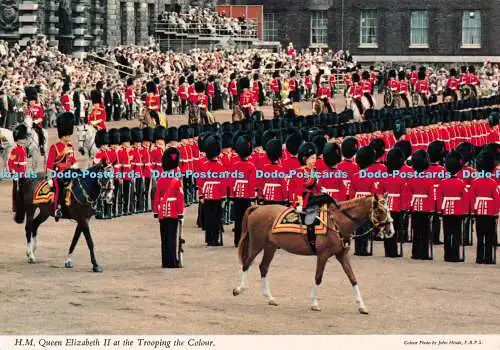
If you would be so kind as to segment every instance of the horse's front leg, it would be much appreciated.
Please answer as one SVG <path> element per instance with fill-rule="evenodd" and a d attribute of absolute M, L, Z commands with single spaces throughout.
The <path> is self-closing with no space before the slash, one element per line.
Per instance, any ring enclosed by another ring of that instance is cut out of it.
<path fill-rule="evenodd" d="M 315 284 L 312 289 L 311 296 L 311 311 L 321 311 L 317 298 L 318 289 L 321 285 L 325 267 L 327 261 L 333 254 L 327 250 L 318 254 L 317 258 L 317 262 L 315 276 Z"/>
<path fill-rule="evenodd" d="M 26 254 L 28 258 L 28 263 L 32 264 L 36 262 L 35 256 L 34 253 L 34 239 L 33 234 L 34 214 L 34 210 L 30 208 L 27 212 L 26 218 L 25 231 L 27 242 L 27 249 Z"/>
<path fill-rule="evenodd" d="M 83 225 L 83 233 L 87 243 L 90 252 L 91 262 L 93 266 L 93 272 L 103 272 L 103 270 L 101 266 L 99 266 L 96 260 L 94 250 L 94 244 L 91 235 L 90 230 L 88 225 L 88 221 Z"/>
<path fill-rule="evenodd" d="M 348 254 L 348 250 L 346 249 L 340 253 L 336 255 L 337 260 L 339 261 L 342 266 L 344 271 L 349 279 L 353 288 L 353 292 L 359 312 L 362 314 L 368 314 L 367 308 L 364 304 L 359 288 L 357 281 L 351 266 Z"/>
<path fill-rule="evenodd" d="M 72 268 L 73 266 L 72 259 L 72 255 L 80 237 L 82 232 L 82 228 L 81 228 L 80 224 L 78 224 L 75 230 L 73 238 L 69 249 L 67 261 L 66 259 L 65 263 L 65 267 L 68 268 Z"/>

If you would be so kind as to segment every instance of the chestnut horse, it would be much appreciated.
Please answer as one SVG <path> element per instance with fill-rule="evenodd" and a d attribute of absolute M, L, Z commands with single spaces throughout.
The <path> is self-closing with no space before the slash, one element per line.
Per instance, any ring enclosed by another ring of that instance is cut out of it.
<path fill-rule="evenodd" d="M 335 255 L 351 283 L 359 313 L 368 314 L 360 293 L 357 281 L 351 266 L 349 258 L 349 243 L 355 230 L 370 220 L 375 229 L 383 228 L 385 236 L 389 238 L 394 235 L 393 221 L 384 196 L 380 195 L 372 195 L 338 203 L 334 202 L 327 205 L 327 210 L 326 235 L 316 237 L 316 253 L 313 252 L 308 242 L 307 236 L 295 233 L 283 233 L 273 234 L 272 229 L 274 222 L 287 207 L 279 205 L 252 206 L 245 211 L 242 224 L 242 237 L 238 248 L 238 252 L 242 267 L 241 284 L 232 291 L 234 296 L 238 295 L 248 288 L 248 270 L 252 262 L 260 252 L 264 249 L 263 257 L 259 267 L 263 284 L 263 295 L 267 297 L 270 305 L 277 305 L 270 291 L 267 275 L 270 264 L 277 249 L 281 248 L 290 253 L 300 255 L 317 255 L 315 282 L 311 295 L 312 299 L 311 310 L 320 311 L 317 299 L 317 291 L 321 284 L 326 262 L 331 256 Z M 368 234 L 368 231 L 359 235 Z"/>

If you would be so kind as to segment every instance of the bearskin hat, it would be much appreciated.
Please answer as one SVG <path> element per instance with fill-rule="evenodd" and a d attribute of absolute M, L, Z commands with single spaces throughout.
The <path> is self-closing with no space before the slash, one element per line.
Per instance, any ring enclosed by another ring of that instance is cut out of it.
<path fill-rule="evenodd" d="M 462 164 L 466 164 L 472 161 L 474 157 L 475 153 L 475 146 L 469 142 L 463 142 L 458 145 L 455 150 L 458 154 L 462 162 Z"/>
<path fill-rule="evenodd" d="M 153 79 L 153 83 L 156 85 L 159 85 L 160 84 L 160 80 L 159 77 L 154 77 Z"/>
<path fill-rule="evenodd" d="M 157 126 L 154 130 L 154 141 L 159 140 L 161 140 L 166 141 L 167 135 L 167 131 L 165 127 L 161 126 Z"/>
<path fill-rule="evenodd" d="M 191 85 L 195 83 L 195 80 L 193 75 L 189 75 L 187 78 L 187 81 L 189 85 Z"/>
<path fill-rule="evenodd" d="M 270 140 L 265 144 L 264 149 L 270 161 L 274 163 L 278 161 L 281 158 L 282 154 L 282 145 L 280 141 L 281 140 L 274 139 Z"/>
<path fill-rule="evenodd" d="M 410 142 L 406 140 L 399 140 L 401 141 L 396 142 L 394 146 L 394 148 L 397 148 L 401 150 L 405 159 L 406 159 L 411 156 L 412 152 L 412 146 Z"/>
<path fill-rule="evenodd" d="M 204 139 L 203 143 L 206 155 L 208 159 L 212 159 L 220 155 L 221 151 L 221 140 L 219 136 L 220 135 L 213 134 Z"/>
<path fill-rule="evenodd" d="M 230 80 L 232 80 L 236 79 L 236 72 L 235 74 L 234 72 L 230 74 Z"/>
<path fill-rule="evenodd" d="M 179 79 L 179 86 L 185 83 L 185 77 L 183 76 L 182 75 Z"/>
<path fill-rule="evenodd" d="M 63 94 L 65 92 L 69 92 L 70 90 L 70 85 L 68 83 L 64 83 L 62 87 Z"/>
<path fill-rule="evenodd" d="M 426 76 L 426 74 L 425 70 L 419 70 L 418 75 L 418 79 L 421 80 L 425 80 Z"/>
<path fill-rule="evenodd" d="M 370 75 L 368 71 L 365 70 L 363 71 L 361 76 L 363 80 L 368 80 L 370 77 Z"/>
<path fill-rule="evenodd" d="M 311 142 L 306 142 L 301 145 L 298 150 L 297 156 L 300 164 L 302 165 L 306 165 L 307 161 L 307 159 L 313 155 L 317 154 L 316 146 Z"/>
<path fill-rule="evenodd" d="M 253 80 L 258 80 L 259 78 L 259 74 L 258 73 L 254 73 L 253 78 Z"/>
<path fill-rule="evenodd" d="M 290 79 L 291 78 L 295 77 L 296 73 L 295 70 L 292 70 L 289 75 Z"/>
<path fill-rule="evenodd" d="M 179 165 L 181 155 L 178 149 L 174 147 L 168 147 L 163 154 L 162 159 L 162 169 L 165 171 L 169 171 L 177 168 Z"/>
<path fill-rule="evenodd" d="M 189 126 L 187 125 L 180 125 L 178 129 L 178 139 L 180 140 L 184 140 L 189 138 Z"/>
<path fill-rule="evenodd" d="M 494 111 L 489 114 L 488 119 L 490 127 L 492 127 L 492 128 L 499 124 L 500 118 L 500 113 Z"/>
<path fill-rule="evenodd" d="M 365 169 L 374 163 L 376 159 L 374 150 L 370 147 L 366 146 L 359 148 L 359 149 L 356 154 L 356 163 L 359 165 L 360 169 Z"/>
<path fill-rule="evenodd" d="M 152 81 L 146 83 L 146 87 L 147 93 L 155 93 L 156 91 L 156 87 L 154 83 L 154 82 L 150 82 Z"/>
<path fill-rule="evenodd" d="M 306 77 L 307 76 L 310 76 L 311 74 L 310 68 L 309 70 L 308 68 L 305 72 Z"/>
<path fill-rule="evenodd" d="M 457 76 L 457 72 L 455 68 L 451 68 L 449 72 L 450 77 L 455 77 Z"/>
<path fill-rule="evenodd" d="M 13 135 L 14 141 L 22 140 L 27 138 L 27 129 L 26 125 L 23 124 L 19 124 L 13 131 Z"/>
<path fill-rule="evenodd" d="M 110 142 L 110 137 L 109 133 L 105 130 L 99 130 L 96 132 L 95 139 L 95 143 L 97 148 L 99 148 L 103 146 L 104 145 L 108 145 Z"/>
<path fill-rule="evenodd" d="M 143 137 L 143 141 L 146 141 L 153 142 L 154 138 L 154 129 L 150 127 L 144 127 L 142 130 Z"/>
<path fill-rule="evenodd" d="M 262 136 L 262 144 L 264 147 L 267 143 L 267 142 L 271 140 L 279 137 L 278 133 L 276 131 L 272 130 L 268 130 L 264 132 Z"/>
<path fill-rule="evenodd" d="M 260 131 L 256 131 L 254 135 L 254 146 L 257 147 L 261 147 L 262 145 L 262 132 Z"/>
<path fill-rule="evenodd" d="M 233 134 L 228 132 L 224 132 L 225 133 L 222 133 L 221 141 L 223 150 L 225 148 L 231 148 L 233 144 Z"/>
<path fill-rule="evenodd" d="M 467 66 L 461 66 L 460 71 L 461 69 L 461 73 L 467 73 Z"/>
<path fill-rule="evenodd" d="M 484 151 L 480 153 L 476 159 L 476 167 L 478 171 L 483 171 L 488 173 L 492 173 L 494 171 L 496 164 L 495 156 L 492 153 Z"/>
<path fill-rule="evenodd" d="M 388 153 L 386 158 L 387 164 L 387 168 L 388 172 L 392 172 L 396 170 L 398 170 L 403 166 L 405 158 L 404 154 L 400 148 L 395 148 L 391 149 Z"/>
<path fill-rule="evenodd" d="M 453 152 L 448 153 L 445 159 L 445 167 L 448 172 L 452 175 L 456 174 L 461 170 L 462 166 L 461 158 L 459 153 L 455 151 L 451 151 Z"/>
<path fill-rule="evenodd" d="M 428 152 L 430 162 L 434 163 L 438 162 L 442 162 L 445 154 L 445 144 L 443 141 L 437 140 L 430 143 L 427 149 L 427 154 Z"/>
<path fill-rule="evenodd" d="M 487 152 L 493 155 L 497 162 L 499 161 L 500 155 L 500 144 L 493 142 L 494 143 L 489 143 L 484 146 L 482 150 L 483 152 Z"/>
<path fill-rule="evenodd" d="M 370 142 L 369 147 L 372 148 L 375 154 L 375 160 L 377 160 L 384 155 L 385 151 L 385 144 L 384 140 L 380 138 L 376 138 Z"/>
<path fill-rule="evenodd" d="M 297 131 L 292 133 L 287 137 L 285 145 L 286 145 L 286 148 L 291 155 L 297 155 L 298 150 L 303 141 L 302 135 Z"/>
<path fill-rule="evenodd" d="M 143 136 L 142 129 L 138 127 L 135 127 L 131 129 L 131 137 L 132 143 L 142 143 L 143 139 Z"/>
<path fill-rule="evenodd" d="M 134 83 L 134 79 L 130 77 L 131 78 L 128 78 L 126 82 L 127 86 L 132 86 Z"/>
<path fill-rule="evenodd" d="M 221 128 L 222 132 L 227 132 L 229 133 L 234 132 L 232 131 L 237 129 L 232 127 L 236 127 L 237 125 L 241 125 L 241 123 L 235 124 L 234 125 L 229 122 L 224 122 L 223 124 L 222 122 Z"/>
<path fill-rule="evenodd" d="M 360 78 L 359 74 L 355 73 L 353 73 L 352 76 L 352 81 L 356 83 L 359 83 L 360 82 Z"/>
<path fill-rule="evenodd" d="M 96 89 L 99 90 L 103 90 L 104 86 L 104 82 L 102 81 L 98 81 L 96 84 Z"/>
<path fill-rule="evenodd" d="M 198 80 L 195 84 L 195 91 L 198 93 L 203 93 L 205 90 L 205 84 L 203 82 L 199 81 Z"/>
<path fill-rule="evenodd" d="M 118 129 L 114 128 L 113 128 L 109 130 L 110 141 L 110 145 L 119 145 L 120 143 L 120 132 Z"/>
<path fill-rule="evenodd" d="M 272 120 L 269 119 L 265 119 L 261 122 L 262 128 L 263 131 L 270 130 L 272 127 Z"/>
<path fill-rule="evenodd" d="M 234 146 L 234 148 L 236 152 L 240 157 L 240 158 L 245 159 L 249 157 L 252 153 L 253 149 L 252 144 L 252 140 L 250 136 L 246 134 L 237 137 Z"/>
<path fill-rule="evenodd" d="M 65 136 L 69 136 L 73 135 L 74 123 L 75 117 L 73 113 L 69 112 L 66 112 L 62 114 L 57 118 L 57 124 L 58 138 L 61 138 Z"/>
<path fill-rule="evenodd" d="M 471 73 L 475 73 L 475 67 L 472 65 L 470 65 L 468 69 L 468 72 Z"/>
<path fill-rule="evenodd" d="M 406 77 L 406 73 L 403 71 L 399 71 L 398 74 L 398 79 L 400 80 L 404 80 Z"/>
<path fill-rule="evenodd" d="M 358 150 L 358 142 L 356 138 L 352 137 L 347 137 L 342 143 L 341 148 L 341 152 L 344 158 L 351 158 L 355 156 Z"/>
<path fill-rule="evenodd" d="M 127 127 L 123 127 L 119 129 L 120 133 L 120 140 L 122 144 L 125 142 L 131 142 L 131 130 Z"/>
<path fill-rule="evenodd" d="M 240 78 L 238 83 L 239 87 L 239 90 L 248 89 L 250 88 L 250 82 L 248 78 L 249 77 L 244 77 Z"/>
<path fill-rule="evenodd" d="M 337 165 L 341 160 L 342 159 L 341 154 L 340 146 L 336 143 L 326 143 L 323 149 L 322 156 L 323 154 L 323 159 L 326 165 L 330 166 L 328 167 L 333 167 Z"/>
<path fill-rule="evenodd" d="M 414 170 L 418 172 L 422 172 L 428 168 L 430 163 L 430 161 L 428 153 L 424 150 L 417 150 L 412 156 L 411 160 L 412 164 Z"/>
<path fill-rule="evenodd" d="M 208 82 L 212 82 L 215 81 L 215 76 L 214 75 L 210 75 L 208 78 Z"/>
<path fill-rule="evenodd" d="M 323 136 L 315 136 L 312 140 L 312 141 L 316 147 L 317 155 L 318 156 L 319 156 L 323 153 L 323 149 L 325 145 L 327 142 L 325 137 Z"/>
<path fill-rule="evenodd" d="M 388 75 L 389 78 L 396 78 L 396 71 L 394 69 L 390 69 L 392 70 L 389 70 Z"/>
<path fill-rule="evenodd" d="M 37 101 L 38 99 L 38 93 L 35 87 L 31 86 L 30 86 L 25 89 L 25 91 L 26 99 L 29 101 Z"/>
<path fill-rule="evenodd" d="M 102 96 L 100 91 L 96 90 L 92 90 L 91 93 L 91 100 L 93 105 L 96 104 L 101 104 L 102 100 Z"/>
<path fill-rule="evenodd" d="M 175 141 L 179 141 L 179 137 L 177 128 L 175 127 L 171 127 L 167 129 L 167 137 L 166 141 L 168 142 Z"/>

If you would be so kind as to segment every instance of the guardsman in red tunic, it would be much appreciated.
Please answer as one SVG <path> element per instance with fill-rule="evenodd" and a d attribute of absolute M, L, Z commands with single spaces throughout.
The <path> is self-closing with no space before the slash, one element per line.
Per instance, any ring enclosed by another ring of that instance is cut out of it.
<path fill-rule="evenodd" d="M 189 104 L 195 104 L 195 106 L 198 102 L 198 94 L 195 88 L 195 82 L 193 74 L 187 77 L 188 85 L 188 98 Z"/>
<path fill-rule="evenodd" d="M 28 100 L 29 105 L 23 115 L 31 117 L 33 124 L 33 128 L 38 136 L 39 143 L 41 155 L 44 156 L 45 148 L 43 146 L 47 140 L 45 140 L 45 136 L 42 129 L 43 125 L 44 112 L 41 105 L 38 101 L 38 92 L 36 88 L 32 86 L 25 88 L 26 99 Z"/>
<path fill-rule="evenodd" d="M 131 195 L 131 187 L 133 176 L 131 176 L 132 166 L 131 162 L 132 158 L 131 153 L 131 132 L 128 127 L 124 127 L 120 129 L 120 136 L 121 148 L 118 154 L 118 158 L 122 168 L 121 176 L 123 180 L 123 194 L 121 200 L 122 206 L 122 215 L 126 216 L 132 213 L 130 209 Z"/>
<path fill-rule="evenodd" d="M 248 77 L 243 77 L 239 79 L 240 90 L 242 91 L 239 97 L 239 105 L 245 116 L 248 120 L 252 115 L 254 111 L 254 107 L 256 103 L 255 97 L 250 88 L 250 83 Z"/>
<path fill-rule="evenodd" d="M 437 192 L 437 200 L 438 212 L 443 216 L 444 246 L 444 260 L 450 262 L 463 262 L 466 257 L 460 255 L 460 247 L 463 243 L 462 238 L 464 234 L 463 229 L 464 228 L 463 221 L 465 216 L 469 214 L 470 204 L 469 192 L 464 181 L 456 176 L 461 167 L 461 159 L 458 152 L 452 151 L 446 157 L 445 161 L 446 169 L 451 177 L 440 182 Z"/>
<path fill-rule="evenodd" d="M 288 98 L 294 103 L 296 103 L 300 102 L 300 95 L 298 89 L 299 89 L 297 80 L 296 79 L 296 73 L 293 69 L 290 73 L 289 80 L 289 94 Z"/>
<path fill-rule="evenodd" d="M 185 114 L 187 106 L 188 96 L 189 98 L 188 91 L 188 85 L 185 81 L 185 77 L 181 76 L 179 79 L 179 86 L 177 91 L 177 95 L 180 101 L 181 105 L 181 114 Z"/>
<path fill-rule="evenodd" d="M 294 195 L 291 191 L 292 185 L 292 181 L 295 181 L 295 176 L 288 176 L 291 172 L 300 167 L 300 163 L 297 157 L 298 150 L 303 141 L 301 133 L 295 128 L 288 136 L 286 140 L 285 145 L 286 149 L 290 156 L 282 162 L 283 169 L 287 175 L 286 178 L 286 183 L 287 197 L 289 201 L 295 200 Z"/>
<path fill-rule="evenodd" d="M 353 160 L 356 154 L 358 149 L 358 140 L 353 137 L 348 137 L 344 139 L 341 145 L 341 149 L 343 160 L 338 164 L 337 169 L 347 174 L 347 178 L 343 180 L 346 188 L 346 198 L 350 199 L 354 198 L 354 193 L 351 194 L 350 187 L 350 183 L 352 178 L 360 169 L 358 164 Z"/>
<path fill-rule="evenodd" d="M 457 101 L 458 97 L 457 92 L 459 89 L 460 82 L 457 78 L 457 71 L 453 68 L 451 69 L 450 70 L 450 74 L 447 83 L 446 88 L 445 95 L 450 96 L 451 96 L 453 101 Z"/>
<path fill-rule="evenodd" d="M 398 80 L 399 78 L 397 94 L 398 92 L 398 94 L 405 104 L 406 108 L 410 108 L 410 100 L 409 98 L 410 94 L 410 90 L 408 82 L 406 79 L 406 75 L 404 71 L 399 71 L 398 74 Z"/>
<path fill-rule="evenodd" d="M 363 71 L 361 78 L 362 78 L 361 83 L 363 94 L 366 97 L 370 104 L 370 108 L 374 108 L 374 103 L 372 95 L 373 87 L 373 86 L 370 79 L 370 73 L 367 71 Z"/>
<path fill-rule="evenodd" d="M 470 191 L 472 211 L 475 216 L 475 226 L 477 237 L 477 248 L 476 263 L 481 264 L 496 264 L 497 224 L 500 206 L 500 189 L 495 178 L 495 156 L 487 152 L 483 152 L 477 156 L 476 164 L 478 172 L 482 174 L 482 177 L 473 180 L 471 186 Z"/>
<path fill-rule="evenodd" d="M 178 130 L 178 138 L 180 143 L 177 148 L 180 154 L 180 160 L 179 167 L 183 177 L 184 199 L 186 207 L 187 207 L 191 204 L 189 196 L 188 189 L 190 185 L 191 178 L 188 178 L 190 168 L 189 167 L 190 160 L 188 138 L 189 138 L 187 125 L 181 125 Z"/>
<path fill-rule="evenodd" d="M 65 112 L 72 112 L 73 110 L 73 104 L 72 99 L 70 96 L 70 85 L 67 83 L 65 83 L 62 88 L 62 94 L 60 102 Z"/>
<path fill-rule="evenodd" d="M 134 173 L 134 180 L 133 178 L 134 188 L 133 196 L 131 200 L 132 213 L 144 213 L 144 204 L 142 200 L 143 196 L 144 188 L 144 176 L 143 171 L 144 165 L 142 157 L 142 151 L 143 133 L 141 128 L 136 127 L 131 129 L 131 133 L 132 147 L 130 152 L 131 158 L 131 169 Z"/>
<path fill-rule="evenodd" d="M 161 101 L 158 95 L 156 95 L 156 87 L 154 83 L 150 81 L 146 84 L 147 94 L 145 102 L 145 106 L 148 111 L 154 111 L 158 113 L 159 114 Z"/>
<path fill-rule="evenodd" d="M 235 141 L 235 145 L 234 147 L 237 155 L 231 169 L 233 171 L 237 171 L 239 176 L 236 178 L 231 176 L 230 183 L 230 197 L 234 199 L 235 224 L 234 229 L 234 244 L 236 248 L 239 245 L 242 227 L 241 226 L 244 214 L 247 208 L 251 206 L 251 202 L 256 198 L 256 168 L 252 161 L 248 160 L 252 152 L 252 138 L 245 134 L 238 137 Z"/>
<path fill-rule="evenodd" d="M 359 149 L 356 154 L 356 163 L 358 164 L 360 171 L 352 176 L 350 184 L 350 192 L 353 199 L 369 196 L 375 193 L 376 187 L 373 178 L 369 177 L 368 174 L 372 174 L 381 169 L 374 168 L 375 156 L 374 149 L 368 146 L 364 146 Z M 355 255 L 362 256 L 371 256 L 374 252 L 368 251 L 369 235 L 365 235 L 355 240 Z M 364 225 L 358 229 L 358 234 L 361 234 L 369 229 Z"/>
<path fill-rule="evenodd" d="M 416 69 L 416 66 L 411 66 L 411 71 L 409 75 L 410 79 L 410 83 L 412 88 L 412 91 L 414 91 L 416 83 L 417 83 L 418 79 L 418 73 Z"/>
<path fill-rule="evenodd" d="M 134 79 L 132 78 L 128 78 L 127 81 L 127 87 L 125 91 L 125 98 L 127 114 L 127 119 L 132 120 L 130 119 L 134 119 L 135 115 L 134 114 L 136 99 L 134 88 Z"/>
<path fill-rule="evenodd" d="M 120 199 L 122 195 L 122 190 L 123 180 L 121 176 L 122 169 L 120 161 L 118 155 L 120 148 L 120 133 L 118 129 L 114 128 L 109 130 L 110 146 L 108 157 L 110 161 L 113 165 L 114 181 L 114 195 L 113 202 L 111 210 L 111 214 L 112 218 L 121 216 L 121 210 L 118 206 L 120 203 Z"/>
<path fill-rule="evenodd" d="M 398 243 L 403 242 L 402 231 L 405 231 L 403 226 L 404 224 L 402 212 L 407 210 L 409 201 L 406 180 L 402 175 L 401 170 L 406 158 L 400 148 L 392 148 L 387 155 L 387 173 L 391 176 L 381 178 L 378 186 L 376 190 L 376 194 L 385 194 L 387 199 L 387 204 L 394 222 L 395 235 L 390 238 L 384 238 L 384 248 L 386 257 L 402 257 L 403 253 L 402 249 L 398 250 Z"/>
<path fill-rule="evenodd" d="M 207 94 L 209 100 L 208 103 L 208 109 L 209 111 L 213 111 L 214 110 L 213 106 L 215 95 L 215 85 L 214 80 L 215 82 L 215 77 L 212 75 L 208 77 L 208 81 L 206 91 L 206 96 Z"/>
<path fill-rule="evenodd" d="M 64 188 L 66 180 L 55 177 L 59 173 L 63 173 L 70 169 L 76 169 L 78 165 L 73 147 L 71 143 L 71 137 L 73 133 L 74 123 L 74 114 L 70 112 L 65 112 L 57 118 L 57 127 L 59 142 L 51 146 L 49 150 L 46 167 L 47 173 L 47 179 L 49 186 L 54 188 L 54 215 L 56 222 L 65 215 L 61 209 L 65 208 L 64 203 L 64 197 L 65 193 Z"/>
<path fill-rule="evenodd" d="M 226 197 L 227 179 L 223 175 L 226 170 L 219 158 L 221 150 L 221 141 L 219 135 L 211 135 L 203 140 L 204 148 L 206 155 L 206 161 L 200 165 L 200 178 L 197 179 L 200 192 L 200 199 L 203 205 L 202 211 L 203 221 L 203 228 L 206 232 L 206 238 L 208 246 L 223 246 L 223 241 L 222 234 L 223 230 L 222 219 L 222 200 Z M 201 178 L 201 174 L 205 174 L 205 178 Z M 211 172 L 216 176 L 209 176 Z"/>
<path fill-rule="evenodd" d="M 445 145 L 443 141 L 434 141 L 428 145 L 427 151 L 429 158 L 430 163 L 427 171 L 433 175 L 432 179 L 434 188 L 433 195 L 434 202 L 436 203 L 437 190 L 439 186 L 440 182 L 446 178 L 446 171 L 445 167 L 441 165 L 444 159 L 445 153 Z M 431 216 L 431 231 L 433 239 L 433 245 L 439 245 L 443 243 L 440 241 L 441 233 L 441 224 L 439 216 L 437 214 L 439 211 L 439 207 L 435 207 Z"/>
<path fill-rule="evenodd" d="M 430 163 L 429 156 L 425 150 L 417 150 L 412 156 L 412 164 L 414 171 L 411 178 L 407 180 L 410 201 L 409 208 L 411 212 L 412 246 L 412 259 L 433 260 L 432 251 L 432 236 L 430 230 L 430 214 L 434 212 L 436 207 L 434 199 L 434 181 L 432 178 L 432 174 L 427 171 Z"/>
<path fill-rule="evenodd" d="M 346 201 L 346 188 L 344 184 L 344 179 L 347 178 L 347 174 L 342 171 L 338 170 L 337 166 L 342 159 L 340 147 L 337 143 L 326 143 L 322 155 L 324 162 L 324 167 L 317 167 L 321 175 L 321 182 L 322 192 L 327 194 L 337 201 Z"/>
<path fill-rule="evenodd" d="M 309 101 L 312 96 L 312 93 L 313 81 L 311 73 L 309 69 L 305 72 L 306 75 L 304 79 L 305 93 L 305 99 Z"/>
<path fill-rule="evenodd" d="M 419 70 L 418 75 L 418 80 L 415 86 L 415 88 L 416 92 L 420 95 L 423 101 L 426 106 L 429 104 L 429 96 L 430 92 L 429 87 L 429 83 L 426 78 L 426 72 L 425 67 L 421 67 Z"/>
<path fill-rule="evenodd" d="M 280 74 L 278 70 L 276 70 L 273 74 L 273 79 L 272 79 L 270 84 L 270 88 L 273 94 L 273 100 L 281 100 L 281 91 L 282 85 L 280 79 Z"/>
<path fill-rule="evenodd" d="M 101 107 L 100 102 L 102 100 L 100 92 L 94 89 L 91 93 L 91 98 L 93 106 L 90 114 L 88 118 L 88 124 L 93 126 L 98 130 L 106 130 L 106 126 L 105 122 L 106 118 L 106 114 L 105 110 Z"/>
<path fill-rule="evenodd" d="M 336 78 L 334 73 L 331 73 L 329 77 L 329 85 L 332 92 L 335 91 L 336 87 Z"/>
<path fill-rule="evenodd" d="M 91 164 L 94 166 L 98 164 L 111 165 L 112 163 L 110 157 L 109 147 L 110 139 L 108 132 L 105 130 L 100 130 L 96 132 L 95 140 L 95 144 L 98 149 Z M 102 199 L 98 201 L 97 206 L 95 217 L 97 219 L 111 219 L 111 206 Z"/>
<path fill-rule="evenodd" d="M 26 140 L 27 136 L 27 127 L 23 124 L 19 124 L 13 131 L 13 137 L 16 144 L 12 149 L 9 157 L 7 166 L 9 171 L 12 176 L 13 181 L 12 200 L 12 208 L 13 212 L 16 212 L 16 203 L 22 199 L 18 197 L 19 185 L 19 179 L 25 177 L 27 169 L 27 153 L 25 145 Z"/>
<path fill-rule="evenodd" d="M 230 171 L 235 154 L 234 154 L 232 149 L 233 143 L 233 134 L 230 132 L 223 132 L 221 136 L 222 141 L 221 142 L 222 147 L 222 151 L 219 158 L 226 170 Z M 231 219 L 232 205 L 233 205 L 232 200 L 230 196 L 230 185 L 231 184 L 227 183 L 228 187 L 227 186 L 226 192 L 229 198 L 224 202 L 223 209 L 223 225 L 229 225 L 233 223 Z"/>
<path fill-rule="evenodd" d="M 230 107 L 233 108 L 237 105 L 239 101 L 238 98 L 238 83 L 236 79 L 236 75 L 234 72 L 230 74 L 230 81 L 228 85 L 228 91 L 230 98 Z"/>
<path fill-rule="evenodd" d="M 344 73 L 344 84 L 346 88 L 345 89 L 344 96 L 348 97 L 348 93 L 353 83 L 351 74 L 350 73 L 346 73 L 345 75 Z"/>
<path fill-rule="evenodd" d="M 160 223 L 162 268 L 181 268 L 182 266 L 180 255 L 183 251 L 184 240 L 179 235 L 179 231 L 178 226 L 183 224 L 184 216 L 184 197 L 182 181 L 175 176 L 169 176 L 166 174 L 171 174 L 178 169 L 180 154 L 176 148 L 168 148 L 162 156 L 162 166 L 163 174 L 157 182 L 153 208 L 154 217 L 158 219 Z"/>
<path fill-rule="evenodd" d="M 285 172 L 284 168 L 278 163 L 282 155 L 282 144 L 280 140 L 276 139 L 272 139 L 267 142 L 264 148 L 269 162 L 267 162 L 263 165 L 260 176 L 258 176 L 257 181 L 259 183 L 258 188 L 262 188 L 260 195 L 265 205 L 266 204 L 279 204 L 283 205 L 288 201 L 286 181 L 284 176 Z"/>
<path fill-rule="evenodd" d="M 475 147 L 471 143 L 467 142 L 463 142 L 457 146 L 456 151 L 459 154 L 461 162 L 461 168 L 455 176 L 465 182 L 467 190 L 469 189 L 472 182 L 475 177 L 476 170 L 469 166 L 474 159 L 475 153 Z M 468 216 L 464 217 L 464 234 L 463 243 L 465 246 L 472 245 L 473 240 L 472 223 L 472 218 L 469 214 Z"/>
<path fill-rule="evenodd" d="M 153 199 L 156 185 L 158 179 L 161 174 L 162 170 L 162 157 L 164 152 L 166 148 L 167 132 L 166 128 L 162 126 L 157 126 L 154 130 L 154 147 L 151 152 L 152 174 L 151 195 L 151 199 Z"/>
<path fill-rule="evenodd" d="M 387 87 L 394 93 L 392 94 L 397 94 L 397 93 L 399 89 L 399 84 L 397 80 L 396 79 L 396 71 L 393 69 L 391 69 L 388 74 L 389 81 L 387 83 Z"/>
<path fill-rule="evenodd" d="M 142 129 L 143 135 L 143 139 L 141 151 L 141 158 L 143 165 L 144 189 L 142 203 L 145 212 L 151 212 L 152 208 L 149 195 L 151 188 L 151 182 L 153 166 L 152 159 L 152 143 L 154 140 L 154 130 L 150 127 L 146 127 Z"/>

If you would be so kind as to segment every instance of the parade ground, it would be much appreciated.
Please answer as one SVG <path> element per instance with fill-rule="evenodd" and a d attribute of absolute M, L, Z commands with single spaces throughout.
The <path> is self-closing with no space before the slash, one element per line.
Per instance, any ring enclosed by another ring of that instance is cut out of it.
<path fill-rule="evenodd" d="M 319 296 L 320 312 L 310 311 L 310 295 L 314 280 L 315 258 L 297 256 L 278 250 L 269 272 L 271 290 L 279 306 L 270 306 L 262 294 L 259 269 L 260 255 L 249 271 L 249 290 L 235 298 L 231 291 L 239 284 L 241 268 L 233 242 L 232 226 L 225 226 L 224 247 L 205 247 L 203 233 L 196 225 L 197 205 L 187 207 L 184 225 L 185 249 L 183 269 L 161 269 L 159 226 L 152 213 L 128 216 L 110 220 L 92 220 L 90 224 L 98 262 L 104 269 L 103 273 L 93 273 L 85 241 L 82 236 L 73 256 L 74 269 L 65 269 L 64 264 L 75 227 L 74 223 L 66 220 L 56 223 L 52 217 L 40 227 L 36 264 L 27 264 L 24 225 L 14 224 L 11 211 L 11 181 L 0 181 L 0 233 L 2 241 L 0 248 L 0 333 L 4 335 L 15 334 L 364 334 L 477 334 L 497 333 L 500 328 L 500 265 L 475 265 L 475 247 L 466 247 L 466 263 L 444 263 L 442 246 L 434 247 L 434 261 L 410 260 L 411 244 L 405 244 L 404 258 L 385 259 L 382 242 L 375 242 L 374 257 L 352 256 L 352 263 L 369 315 L 360 315 L 357 310 L 351 286 L 340 265 L 334 258 L 328 263 Z M 108 124 L 108 128 L 138 125 L 136 120 Z M 229 120 L 229 111 L 217 113 L 218 121 Z M 169 124 L 174 127 L 184 121 L 182 117 L 172 117 Z M 48 131 L 51 144 L 55 141 L 55 128 Z M 270 116 L 270 108 L 264 113 Z"/>

